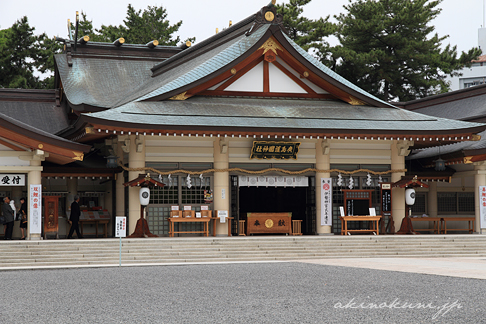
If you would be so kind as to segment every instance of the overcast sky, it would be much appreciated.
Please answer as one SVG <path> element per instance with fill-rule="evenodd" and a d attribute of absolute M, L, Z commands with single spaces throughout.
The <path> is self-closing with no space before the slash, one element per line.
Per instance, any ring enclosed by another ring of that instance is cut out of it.
<path fill-rule="evenodd" d="M 62 37 L 67 37 L 67 19 L 74 21 L 76 11 L 84 11 L 87 15 L 88 19 L 93 21 L 94 28 L 98 28 L 102 25 L 120 25 L 126 16 L 127 7 L 130 2 L 136 9 L 144 9 L 148 6 L 162 6 L 167 9 L 169 21 L 173 23 L 182 20 L 183 24 L 179 31 L 180 40 L 195 36 L 199 42 L 214 34 L 216 28 L 222 29 L 228 26 L 229 21 L 237 22 L 256 12 L 262 7 L 270 2 L 270 0 L 167 0 L 163 1 L 147 0 L 120 0 L 116 1 L 96 0 L 70 1 L 62 0 L 0 0 L 0 29 L 8 28 L 18 19 L 23 16 L 27 16 L 31 25 L 36 28 L 35 33 L 39 34 L 45 32 L 51 37 L 56 35 Z M 444 0 L 441 4 L 442 12 L 434 22 L 436 29 L 440 36 L 450 35 L 445 44 L 457 45 L 459 51 L 467 50 L 478 45 L 478 28 L 482 27 L 484 16 L 484 0 Z M 347 4 L 349 0 L 313 0 L 305 8 L 304 15 L 310 18 L 332 16 L 344 12 L 343 5 Z M 277 4 L 289 1 L 277 0 Z"/>

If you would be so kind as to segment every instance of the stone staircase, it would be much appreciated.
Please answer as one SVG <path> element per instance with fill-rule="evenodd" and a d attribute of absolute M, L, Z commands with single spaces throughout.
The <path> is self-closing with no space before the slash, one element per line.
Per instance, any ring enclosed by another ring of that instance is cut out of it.
<path fill-rule="evenodd" d="M 172 264 L 177 263 L 283 261 L 303 259 L 389 257 L 486 257 L 486 235 L 458 235 L 374 236 L 356 235 L 354 236 L 263 236 L 239 237 L 191 237 L 130 239 L 126 238 L 122 240 L 122 265 Z M 119 239 L 84 239 L 80 240 L 7 241 L 0 241 L 0 270 L 40 268 L 60 268 L 86 266 L 98 267 L 119 265 Z"/>

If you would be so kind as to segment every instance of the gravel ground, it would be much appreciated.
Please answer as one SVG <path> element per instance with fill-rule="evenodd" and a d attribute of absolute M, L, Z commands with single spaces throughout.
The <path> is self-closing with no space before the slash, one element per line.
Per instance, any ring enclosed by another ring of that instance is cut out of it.
<path fill-rule="evenodd" d="M 293 262 L 281 263 L 224 264 L 141 267 L 60 269 L 56 270 L 21 270 L 0 272 L 0 323 L 455 323 L 484 323 L 486 319 L 486 309 L 483 298 L 486 290 L 486 280 L 469 279 L 409 273 L 320 265 Z"/>

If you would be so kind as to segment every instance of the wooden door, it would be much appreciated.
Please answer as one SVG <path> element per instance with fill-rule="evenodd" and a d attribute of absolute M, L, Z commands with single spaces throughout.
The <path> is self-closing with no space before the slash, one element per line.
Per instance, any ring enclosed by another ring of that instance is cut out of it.
<path fill-rule="evenodd" d="M 58 222 L 58 218 L 59 196 L 44 196 L 45 211 L 44 214 L 44 240 L 48 234 L 55 234 L 56 238 L 58 238 L 58 233 L 59 229 Z"/>

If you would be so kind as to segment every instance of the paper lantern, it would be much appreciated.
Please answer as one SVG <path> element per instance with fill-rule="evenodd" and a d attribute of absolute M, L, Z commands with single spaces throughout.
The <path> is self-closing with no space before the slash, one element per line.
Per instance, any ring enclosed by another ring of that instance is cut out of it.
<path fill-rule="evenodd" d="M 142 206 L 146 206 L 149 204 L 150 196 L 150 189 L 145 187 L 141 188 L 139 193 L 140 203 Z"/>
<path fill-rule="evenodd" d="M 407 189 L 406 189 L 405 193 L 406 203 L 408 205 L 413 205 L 415 202 L 415 189 L 411 188 Z"/>

